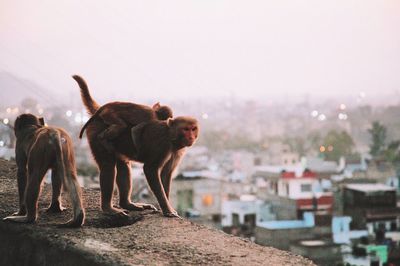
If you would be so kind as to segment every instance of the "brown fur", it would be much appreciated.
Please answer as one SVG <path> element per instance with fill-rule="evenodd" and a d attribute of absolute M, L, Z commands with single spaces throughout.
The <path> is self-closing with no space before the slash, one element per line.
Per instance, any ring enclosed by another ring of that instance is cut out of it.
<path fill-rule="evenodd" d="M 152 108 L 155 112 L 158 120 L 166 120 L 173 117 L 173 112 L 171 108 L 167 106 L 161 106 L 159 102 L 155 103 Z"/>
<path fill-rule="evenodd" d="M 184 153 L 186 147 L 192 146 L 197 139 L 198 135 L 198 124 L 195 119 L 188 117 L 178 117 L 167 122 L 161 121 L 149 121 L 132 128 L 131 133 L 136 152 L 136 161 L 144 163 L 144 172 L 149 185 L 157 199 L 160 206 L 165 216 L 177 216 L 176 212 L 172 207 L 169 201 L 169 197 L 172 174 L 178 165 Z"/>
<path fill-rule="evenodd" d="M 150 205 L 135 203 L 131 202 L 131 183 L 130 164 L 132 160 L 140 161 L 145 163 L 144 167 L 147 179 L 151 188 L 158 200 L 163 212 L 165 216 L 176 216 L 176 212 L 172 208 L 168 200 L 170 177 L 177 164 L 183 152 L 183 147 L 189 141 L 175 145 L 181 137 L 182 132 L 178 126 L 174 126 L 172 121 L 161 121 L 155 120 L 151 117 L 142 116 L 137 118 L 138 126 L 134 128 L 135 142 L 145 141 L 142 145 L 134 145 L 132 136 L 129 129 L 123 130 L 119 136 L 112 141 L 115 151 L 110 151 L 104 147 L 97 136 L 109 126 L 99 117 L 95 117 L 87 127 L 87 137 L 93 156 L 96 161 L 100 171 L 101 201 L 101 207 L 104 213 L 114 215 L 125 215 L 123 210 L 115 208 L 112 204 L 112 196 L 114 188 L 114 182 L 116 181 L 119 192 L 119 204 L 121 208 L 128 210 L 133 210 L 154 209 L 154 206 Z M 98 109 L 98 105 L 89 105 L 95 101 L 91 98 L 89 93 L 81 93 L 83 103 L 90 114 L 94 115 Z M 160 176 L 154 173 L 155 169 L 161 169 L 164 182 L 160 180 Z M 153 142 L 162 144 L 158 148 L 150 145 Z M 151 140 L 143 135 L 150 133 Z M 156 149 L 153 158 L 150 151 Z M 177 150 L 172 152 L 172 147 Z M 172 155 L 177 157 L 172 159 Z M 88 91 L 87 86 L 84 90 Z M 159 161 L 156 157 L 160 157 Z M 191 139 L 192 143 L 195 141 Z"/>
<path fill-rule="evenodd" d="M 158 103 L 154 104 L 152 107 L 128 102 L 110 102 L 100 107 L 91 97 L 86 82 L 79 76 L 75 75 L 73 77 L 77 82 L 81 89 L 81 96 L 84 102 L 85 106 L 88 106 L 88 112 L 93 115 L 84 125 L 80 131 L 79 138 L 82 138 L 84 132 L 88 125 L 96 118 L 101 118 L 108 127 L 104 131 L 100 132 L 98 136 L 102 145 L 112 152 L 114 148 L 110 142 L 119 136 L 123 131 L 129 127 L 135 126 L 144 121 L 159 119 L 160 120 L 166 120 L 173 117 L 173 113 L 170 107 L 166 106 L 162 106 Z"/>
<path fill-rule="evenodd" d="M 133 126 L 139 124 L 140 122 L 149 120 L 153 119 L 157 119 L 157 116 L 153 109 L 147 106 L 126 102 L 110 102 L 100 107 L 85 124 L 81 129 L 79 137 L 82 138 L 84 132 L 87 127 L 93 120 L 98 118 L 102 119 L 105 124 L 108 125 L 108 128 L 102 132 L 102 133 L 106 139 L 111 140 L 115 138 L 125 129 L 129 126 Z"/>
<path fill-rule="evenodd" d="M 100 106 L 97 102 L 93 100 L 89 92 L 87 84 L 83 78 L 77 75 L 74 75 L 73 78 L 78 84 L 81 90 L 81 97 L 84 102 L 85 100 L 84 104 L 88 108 L 88 113 L 92 115 L 100 108 Z"/>
<path fill-rule="evenodd" d="M 61 128 L 43 126 L 43 121 L 31 114 L 22 114 L 16 119 L 14 129 L 17 140 L 16 147 L 16 160 L 18 168 L 17 174 L 18 178 L 19 203 L 20 207 L 17 213 L 4 219 L 16 222 L 29 223 L 35 222 L 37 218 L 37 204 L 40 193 L 42 181 L 48 169 L 52 169 L 52 201 L 48 211 L 56 212 L 60 212 L 64 209 L 61 204 L 61 190 L 62 184 L 69 193 L 73 207 L 73 219 L 63 225 L 70 227 L 77 227 L 83 225 L 85 215 L 82 205 L 81 194 L 81 190 L 76 178 L 76 172 L 72 141 L 67 133 Z"/>

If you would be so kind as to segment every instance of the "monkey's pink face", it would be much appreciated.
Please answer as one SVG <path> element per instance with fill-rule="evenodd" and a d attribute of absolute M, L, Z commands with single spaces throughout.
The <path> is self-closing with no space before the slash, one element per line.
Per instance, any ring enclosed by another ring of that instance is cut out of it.
<path fill-rule="evenodd" d="M 184 137 L 184 142 L 185 146 L 192 146 L 196 140 L 198 136 L 198 129 L 197 125 L 186 125 L 181 129 Z"/>

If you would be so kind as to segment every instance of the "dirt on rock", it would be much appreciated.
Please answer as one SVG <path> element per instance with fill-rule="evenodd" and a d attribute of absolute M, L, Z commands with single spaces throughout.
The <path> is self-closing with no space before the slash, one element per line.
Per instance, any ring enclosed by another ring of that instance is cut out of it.
<path fill-rule="evenodd" d="M 71 246 L 79 253 L 93 257 L 93 264 L 120 265 L 315 265 L 312 261 L 296 255 L 269 247 L 264 247 L 253 243 L 247 240 L 228 235 L 220 231 L 196 224 L 184 219 L 170 218 L 165 218 L 158 212 L 129 212 L 129 219 L 118 220 L 102 215 L 99 207 L 100 191 L 84 189 L 83 195 L 86 212 L 86 221 L 83 227 L 76 229 L 59 228 L 59 225 L 72 217 L 71 209 L 67 199 L 68 195 L 63 194 L 63 203 L 68 209 L 60 214 L 52 214 L 44 212 L 50 202 L 51 190 L 49 185 L 44 185 L 39 202 L 39 217 L 37 223 L 32 225 L 16 224 L 0 220 L 0 235 L 2 230 L 22 231 L 29 237 L 45 239 L 51 242 L 56 246 Z M 5 217 L 18 210 L 18 199 L 15 163 L 0 159 L 0 219 Z"/>

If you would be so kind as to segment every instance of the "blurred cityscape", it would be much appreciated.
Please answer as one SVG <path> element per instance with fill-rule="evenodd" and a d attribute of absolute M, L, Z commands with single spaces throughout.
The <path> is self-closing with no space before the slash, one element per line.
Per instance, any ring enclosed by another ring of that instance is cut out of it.
<path fill-rule="evenodd" d="M 367 104 L 365 100 L 369 95 L 361 91 L 354 98 L 343 101 L 336 99 L 317 101 L 306 97 L 296 100 L 281 101 L 265 100 L 242 100 L 233 96 L 222 99 L 186 101 L 180 100 L 166 102 L 174 109 L 175 114 L 188 114 L 199 118 L 201 129 L 200 136 L 196 145 L 188 150 L 174 178 L 171 194 L 172 203 L 180 215 L 199 223 L 210 225 L 231 234 L 249 239 L 261 245 L 271 246 L 310 258 L 320 265 L 400 265 L 400 215 L 399 198 L 400 184 L 400 104 Z M 13 161 L 15 140 L 12 125 L 19 114 L 27 112 L 44 117 L 46 124 L 64 127 L 73 138 L 80 184 L 88 188 L 99 188 L 98 171 L 90 153 L 86 139 L 78 140 L 78 134 L 82 126 L 89 118 L 81 102 L 78 87 L 75 94 L 66 99 L 57 98 L 38 86 L 7 73 L 0 73 L 0 86 L 12 88 L 14 97 L 4 96 L 0 106 L 0 156 Z M 133 164 L 133 200 L 156 203 L 146 183 L 140 164 Z M 107 99 L 110 101 L 127 99 Z"/>

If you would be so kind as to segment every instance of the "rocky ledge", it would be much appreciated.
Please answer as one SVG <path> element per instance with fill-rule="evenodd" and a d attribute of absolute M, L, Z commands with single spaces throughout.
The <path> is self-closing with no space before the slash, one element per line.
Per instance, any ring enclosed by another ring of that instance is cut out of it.
<path fill-rule="evenodd" d="M 220 231 L 196 224 L 184 219 L 166 218 L 159 213 L 149 212 L 131 212 L 129 219 L 119 221 L 103 216 L 99 209 L 100 192 L 96 190 L 84 190 L 83 194 L 86 211 L 86 221 L 83 227 L 76 229 L 59 228 L 58 224 L 65 222 L 72 216 L 70 208 L 60 214 L 49 214 L 44 211 L 50 201 L 51 191 L 49 185 L 44 185 L 39 202 L 39 218 L 36 224 L 30 225 L 9 223 L 0 220 L 0 265 L 316 265 L 309 260 L 293 254 L 273 248 L 260 246 L 244 239 L 228 235 Z M 0 219 L 17 210 L 17 194 L 16 167 L 15 163 L 0 159 Z M 66 207 L 70 204 L 64 200 Z"/>

